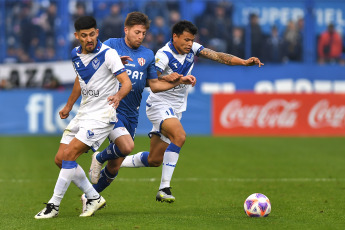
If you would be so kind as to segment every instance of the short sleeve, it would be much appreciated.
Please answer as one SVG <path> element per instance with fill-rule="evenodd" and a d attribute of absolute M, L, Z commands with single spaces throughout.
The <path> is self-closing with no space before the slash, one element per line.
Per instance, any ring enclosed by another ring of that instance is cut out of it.
<path fill-rule="evenodd" d="M 200 50 L 201 52 L 204 48 L 205 47 L 200 44 L 196 42 L 194 42 L 192 48 L 193 51 L 196 56 L 199 56 Z"/>
<path fill-rule="evenodd" d="M 124 65 L 123 65 L 121 60 L 116 50 L 112 49 L 108 49 L 105 56 L 105 63 L 108 69 L 116 76 L 121 73 L 125 71 Z"/>

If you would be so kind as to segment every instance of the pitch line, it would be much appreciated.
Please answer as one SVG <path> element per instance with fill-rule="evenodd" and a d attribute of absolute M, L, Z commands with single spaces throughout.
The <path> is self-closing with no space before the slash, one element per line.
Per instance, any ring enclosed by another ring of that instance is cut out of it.
<path fill-rule="evenodd" d="M 297 182 L 345 182 L 345 178 L 173 178 L 172 181 L 175 182 L 230 182 L 228 183 L 235 182 L 244 183 L 255 182 L 265 182 L 269 183 L 282 182 L 288 182 L 292 183 Z M 161 178 L 124 178 L 118 177 L 120 178 L 116 178 L 116 181 L 125 182 L 159 182 Z M 0 179 L 0 183 L 30 183 L 37 182 L 43 180 L 36 179 L 38 180 L 26 179 Z M 42 181 L 56 181 L 56 179 L 45 179 Z"/>

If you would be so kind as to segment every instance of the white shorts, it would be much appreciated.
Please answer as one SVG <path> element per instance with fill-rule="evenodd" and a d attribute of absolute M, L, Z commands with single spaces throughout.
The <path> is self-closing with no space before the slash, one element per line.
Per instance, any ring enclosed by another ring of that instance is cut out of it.
<path fill-rule="evenodd" d="M 159 102 L 146 103 L 146 113 L 148 118 L 151 122 L 153 126 L 152 130 L 150 131 L 149 136 L 151 138 L 153 134 L 160 136 L 160 139 L 165 142 L 169 144 L 171 143 L 170 139 L 162 134 L 161 131 L 161 126 L 164 120 L 168 119 L 169 118 L 176 118 L 180 121 L 182 117 L 182 113 L 176 113 L 173 107 L 170 105 L 164 102 L 161 101 Z"/>
<path fill-rule="evenodd" d="M 130 135 L 130 134 L 126 128 L 124 127 L 119 127 L 112 129 L 109 135 L 109 141 L 115 143 L 115 141 L 118 137 L 126 135 Z"/>
<path fill-rule="evenodd" d="M 94 152 L 96 151 L 107 137 L 114 126 L 114 124 L 108 123 L 103 122 L 95 120 L 80 120 L 75 117 L 70 122 L 64 131 L 60 143 L 67 144 L 71 142 L 74 137 L 90 147 Z"/>

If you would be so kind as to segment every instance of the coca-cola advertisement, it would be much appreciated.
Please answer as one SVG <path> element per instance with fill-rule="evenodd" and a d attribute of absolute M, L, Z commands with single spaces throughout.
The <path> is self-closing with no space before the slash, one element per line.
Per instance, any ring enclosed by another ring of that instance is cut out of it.
<path fill-rule="evenodd" d="M 266 94 L 244 93 L 238 93 L 234 94 L 214 94 L 212 100 L 213 112 L 212 127 L 214 135 L 239 135 L 294 136 L 345 136 L 345 94 Z"/>

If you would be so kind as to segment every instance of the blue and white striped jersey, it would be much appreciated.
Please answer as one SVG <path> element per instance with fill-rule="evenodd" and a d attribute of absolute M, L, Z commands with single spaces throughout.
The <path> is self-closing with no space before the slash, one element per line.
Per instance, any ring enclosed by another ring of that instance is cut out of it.
<path fill-rule="evenodd" d="M 115 50 L 103 44 L 98 40 L 95 50 L 91 53 L 86 54 L 82 54 L 81 46 L 74 48 L 71 53 L 73 65 L 79 79 L 81 90 L 82 99 L 80 105 L 77 115 L 78 119 L 88 119 L 97 120 L 108 123 L 112 123 L 116 122 L 116 111 L 109 103 L 107 99 L 108 97 L 117 94 L 119 87 L 119 83 L 116 77 L 119 74 L 125 71 L 124 67 L 119 56 Z"/>
<path fill-rule="evenodd" d="M 190 75 L 194 65 L 194 56 L 199 55 L 200 51 L 204 49 L 204 47 L 198 43 L 194 42 L 192 48 L 188 54 L 180 55 L 173 45 L 172 41 L 169 41 L 166 45 L 157 51 L 155 58 L 155 62 L 156 69 L 162 73 L 162 76 L 171 74 L 172 72 L 176 72 L 185 76 Z M 186 110 L 187 103 L 188 89 L 190 85 L 181 84 L 171 89 L 166 91 L 156 93 L 150 92 L 149 96 L 148 101 L 153 101 L 162 100 L 170 104 L 174 108 L 176 112 L 182 112 Z"/>

